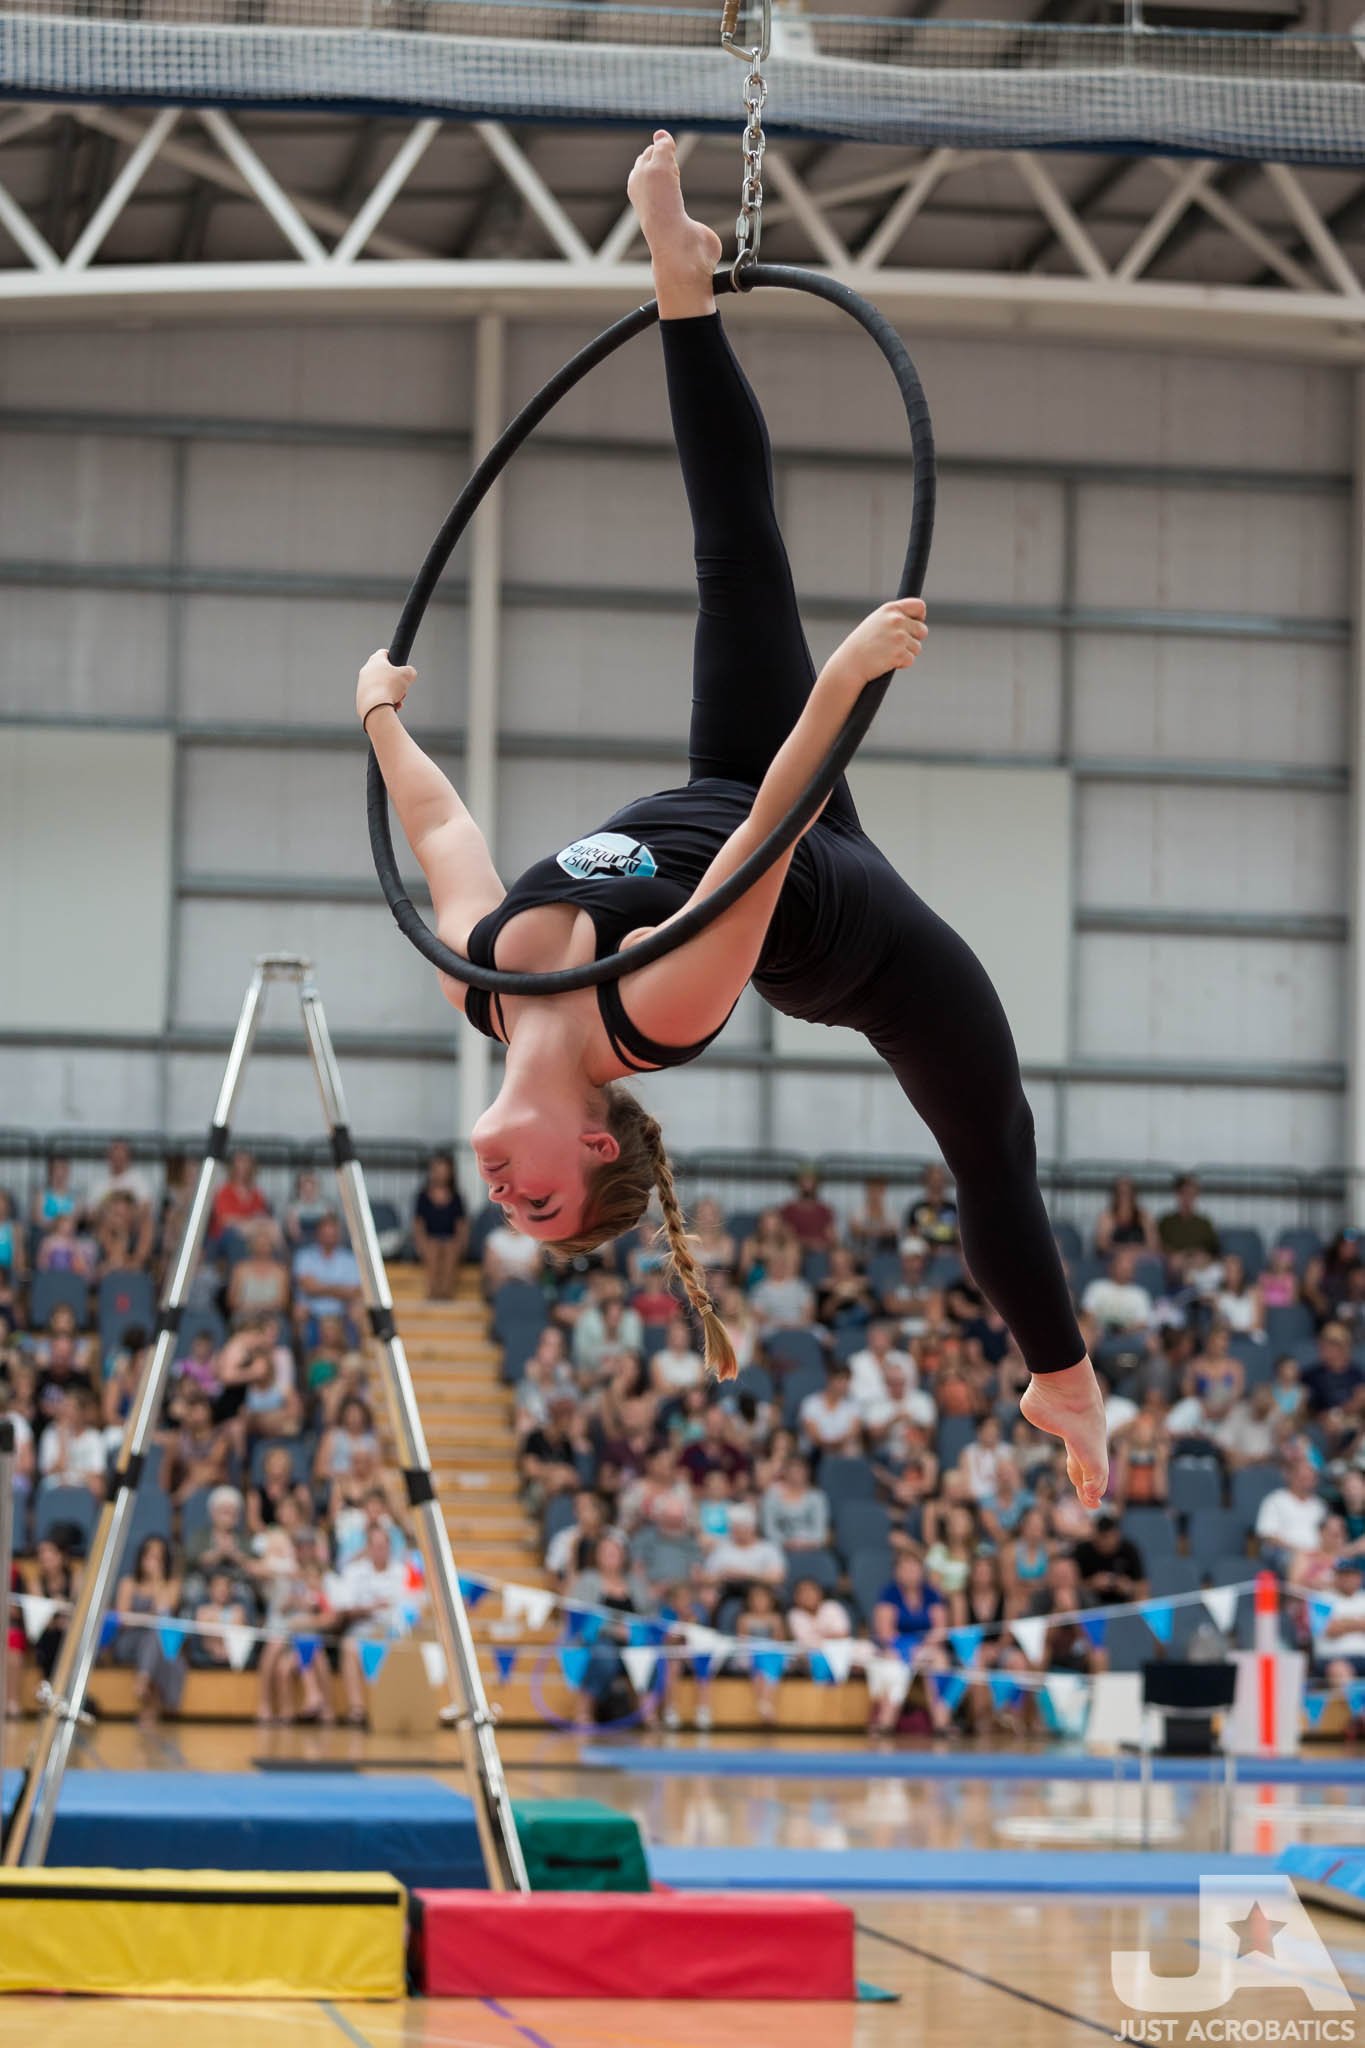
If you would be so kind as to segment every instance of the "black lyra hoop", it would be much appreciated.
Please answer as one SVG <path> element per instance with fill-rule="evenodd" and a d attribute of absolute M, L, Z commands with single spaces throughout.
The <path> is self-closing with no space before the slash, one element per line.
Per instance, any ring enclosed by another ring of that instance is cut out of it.
<path fill-rule="evenodd" d="M 400 930 L 428 961 L 460 983 L 505 996 L 551 995 L 597 986 L 663 957 L 696 936 L 739 899 L 798 838 L 818 812 L 861 744 L 892 680 L 890 672 L 866 685 L 824 761 L 781 823 L 725 882 L 704 899 L 625 952 L 554 972 L 514 972 L 478 966 L 443 943 L 425 923 L 403 888 L 394 852 L 386 787 L 373 748 L 369 755 L 367 805 L 371 844 L 381 888 Z M 932 536 L 936 478 L 931 420 L 919 377 L 899 334 L 877 309 L 847 286 L 819 273 L 755 261 L 744 268 L 743 288 L 779 286 L 820 297 L 853 317 L 874 340 L 893 371 L 906 411 L 913 462 L 913 502 L 908 545 L 898 592 L 900 598 L 922 594 Z M 559 401 L 597 365 L 659 318 L 653 301 L 617 321 L 570 360 L 520 411 L 472 474 L 435 539 L 406 600 L 388 655 L 396 667 L 404 665 L 435 587 L 477 507 L 510 458 Z"/>

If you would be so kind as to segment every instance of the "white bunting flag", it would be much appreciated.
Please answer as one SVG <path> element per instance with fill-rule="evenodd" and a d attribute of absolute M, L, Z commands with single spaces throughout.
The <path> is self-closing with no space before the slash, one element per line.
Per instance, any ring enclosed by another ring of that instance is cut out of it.
<path fill-rule="evenodd" d="M 436 1690 L 445 1686 L 447 1675 L 447 1667 L 444 1652 L 440 1644 L 433 1642 L 423 1642 L 420 1646 L 422 1659 L 429 1685 Z"/>
<path fill-rule="evenodd" d="M 837 1639 L 822 1643 L 820 1652 L 828 1664 L 834 1683 L 842 1683 L 848 1679 L 854 1658 L 854 1645 L 850 1639 Z"/>
<path fill-rule="evenodd" d="M 246 1626 L 230 1626 L 224 1629 L 224 1639 L 229 1666 L 235 1671 L 242 1671 L 250 1659 L 255 1639 L 255 1632 Z"/>
<path fill-rule="evenodd" d="M 1235 1587 L 1210 1587 L 1203 1590 L 1201 1597 L 1206 1609 L 1216 1628 L 1225 1635 L 1231 1633 L 1235 1625 L 1239 1595 Z"/>
<path fill-rule="evenodd" d="M 1081 1733 L 1085 1723 L 1089 1692 L 1087 1682 L 1080 1674 L 1062 1672 L 1049 1674 L 1044 1683 L 1044 1688 L 1063 1734 L 1074 1735 Z"/>
<path fill-rule="evenodd" d="M 657 1651 L 650 1647 L 626 1647 L 621 1652 L 623 1662 L 637 1695 L 644 1696 L 651 1689 L 657 1658 Z"/>
<path fill-rule="evenodd" d="M 686 1643 L 690 1649 L 701 1655 L 715 1655 L 724 1651 L 731 1640 L 712 1628 L 696 1624 L 687 1624 L 684 1631 Z"/>
<path fill-rule="evenodd" d="M 22 1596 L 19 1600 L 25 1635 L 30 1643 L 35 1642 L 46 1630 L 57 1611 L 57 1601 L 37 1596 Z"/>
<path fill-rule="evenodd" d="M 510 1585 L 503 1588 L 503 1606 L 505 1616 L 510 1620 L 522 1620 L 533 1633 L 546 1625 L 555 1606 L 555 1595 L 542 1589 Z"/>
<path fill-rule="evenodd" d="M 894 1655 L 875 1658 L 868 1674 L 875 1688 L 875 1698 L 886 1698 L 897 1707 L 902 1705 L 910 1689 L 911 1673 L 909 1664 Z"/>
<path fill-rule="evenodd" d="M 1048 1626 L 1046 1617 L 1028 1617 L 1014 1621 L 1011 1625 L 1011 1633 L 1031 1664 L 1040 1666 L 1044 1655 Z"/>

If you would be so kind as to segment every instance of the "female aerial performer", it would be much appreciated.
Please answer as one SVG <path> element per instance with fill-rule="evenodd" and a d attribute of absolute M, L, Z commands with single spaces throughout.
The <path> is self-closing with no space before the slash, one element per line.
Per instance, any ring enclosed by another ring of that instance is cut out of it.
<path fill-rule="evenodd" d="M 935 1137 L 955 1178 L 963 1252 L 975 1280 L 1008 1324 L 1034 1376 L 1021 1404 L 1029 1421 L 1066 1441 L 1069 1473 L 1086 1505 L 1097 1506 L 1108 1475 L 1103 1411 L 1037 1182 L 1033 1126 L 1006 1017 L 987 975 L 963 941 L 912 892 L 862 830 L 843 781 L 806 835 L 709 928 L 666 957 L 594 990 L 503 1001 L 442 976 L 443 991 L 473 1026 L 507 1045 L 502 1089 L 470 1136 L 490 1197 L 522 1232 L 580 1254 L 634 1227 L 657 1188 L 675 1269 L 704 1326 L 708 1361 L 725 1378 L 735 1357 L 691 1250 L 659 1127 L 617 1079 L 690 1061 L 719 1033 L 749 978 L 774 1007 L 797 1018 L 858 1029 L 886 1062 Z M 397 716 L 416 673 L 376 653 L 360 675 L 356 702 L 406 836 L 430 886 L 440 938 L 478 964 L 541 972 L 582 963 L 631 944 L 719 885 L 771 831 L 812 776 L 866 682 L 911 665 L 928 633 L 918 599 L 883 604 L 852 632 L 815 677 L 772 498 L 769 444 L 761 411 L 722 330 L 711 287 L 721 243 L 685 213 L 673 139 L 661 130 L 636 163 L 627 188 L 651 252 L 674 433 L 693 521 L 698 592 L 688 786 L 638 800 L 504 889 L 477 824 Z"/>

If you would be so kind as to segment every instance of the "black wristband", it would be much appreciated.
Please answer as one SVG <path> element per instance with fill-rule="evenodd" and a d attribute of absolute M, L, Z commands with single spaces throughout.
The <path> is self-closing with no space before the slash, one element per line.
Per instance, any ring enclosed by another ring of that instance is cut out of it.
<path fill-rule="evenodd" d="M 373 715 L 373 711 L 380 708 L 392 708 L 397 709 L 401 708 L 398 703 L 393 700 L 383 700 L 371 706 L 362 719 L 362 731 L 366 731 L 369 717 Z"/>

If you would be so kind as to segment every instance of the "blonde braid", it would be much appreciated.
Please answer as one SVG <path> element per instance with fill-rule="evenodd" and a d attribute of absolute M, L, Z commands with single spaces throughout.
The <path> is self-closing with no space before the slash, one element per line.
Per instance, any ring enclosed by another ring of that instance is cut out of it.
<path fill-rule="evenodd" d="M 705 1272 L 695 1257 L 659 1124 L 651 1117 L 644 1118 L 643 1135 L 659 1197 L 669 1249 L 670 1263 L 703 1327 L 705 1363 L 721 1382 L 736 1378 L 739 1364 L 733 1345 L 708 1290 Z"/>

